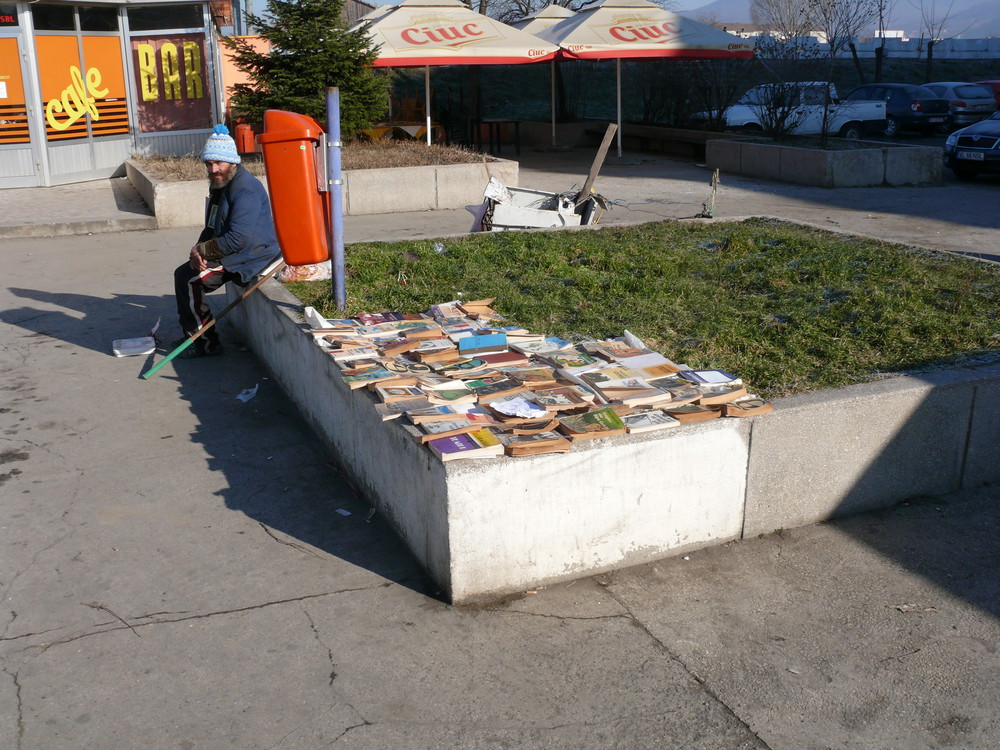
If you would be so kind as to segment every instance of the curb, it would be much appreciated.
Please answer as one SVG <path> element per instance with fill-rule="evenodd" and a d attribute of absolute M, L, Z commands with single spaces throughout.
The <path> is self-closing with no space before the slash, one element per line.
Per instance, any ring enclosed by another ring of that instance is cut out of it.
<path fill-rule="evenodd" d="M 129 219 L 114 219 L 46 224 L 29 224 L 0 226 L 0 239 L 31 238 L 49 238 L 54 237 L 134 231 L 158 229 L 155 217 L 144 217 Z"/>

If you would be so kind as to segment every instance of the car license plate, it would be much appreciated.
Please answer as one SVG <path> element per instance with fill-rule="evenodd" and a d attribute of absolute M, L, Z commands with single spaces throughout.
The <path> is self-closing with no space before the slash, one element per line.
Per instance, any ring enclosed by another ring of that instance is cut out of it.
<path fill-rule="evenodd" d="M 931 117 L 927 120 L 932 123 L 939 123 L 944 121 L 944 117 Z"/>
<path fill-rule="evenodd" d="M 984 154 L 981 152 L 957 151 L 956 156 L 959 159 L 969 160 L 984 161 Z"/>

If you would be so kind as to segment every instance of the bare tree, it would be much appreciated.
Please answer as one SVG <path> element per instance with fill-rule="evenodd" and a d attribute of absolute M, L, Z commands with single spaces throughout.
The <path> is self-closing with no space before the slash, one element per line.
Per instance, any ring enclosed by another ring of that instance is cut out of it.
<path fill-rule="evenodd" d="M 750 0 L 750 12 L 751 20 L 761 26 L 765 33 L 777 41 L 786 43 L 791 40 L 807 36 L 811 28 L 808 12 L 808 0 Z"/>
<path fill-rule="evenodd" d="M 925 71 L 925 82 L 932 82 L 933 60 L 933 50 L 936 43 L 943 40 L 948 29 L 949 20 L 952 13 L 955 0 L 919 0 L 919 4 L 911 3 L 914 7 L 919 9 L 921 14 L 921 36 L 927 39 L 927 51 Z M 952 30 L 948 37 L 959 35 L 961 31 L 956 32 Z"/>
<path fill-rule="evenodd" d="M 875 0 L 877 12 L 877 34 L 879 38 L 879 44 L 875 49 L 875 83 L 881 82 L 882 78 L 883 61 L 885 56 L 886 36 L 887 25 L 895 7 L 897 0 Z"/>

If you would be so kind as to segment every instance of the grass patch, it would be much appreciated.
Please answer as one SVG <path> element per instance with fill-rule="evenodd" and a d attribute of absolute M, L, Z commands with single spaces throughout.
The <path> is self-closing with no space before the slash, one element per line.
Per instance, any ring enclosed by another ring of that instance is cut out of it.
<path fill-rule="evenodd" d="M 358 243 L 346 248 L 348 315 L 381 311 L 421 312 L 432 304 L 456 298 L 497 297 L 495 308 L 513 322 L 534 331 L 569 338 L 618 336 L 627 328 L 670 359 L 697 367 L 719 367 L 742 375 L 759 394 L 770 397 L 862 382 L 890 373 L 953 363 L 962 357 L 1000 350 L 1000 268 L 978 261 L 871 240 L 842 236 L 770 220 L 752 220 L 741 223 L 690 224 L 670 221 L 593 231 L 478 234 L 444 241 L 445 253 L 434 252 L 433 241 Z M 288 284 L 302 302 L 338 318 L 330 297 L 330 281 Z"/>
<path fill-rule="evenodd" d="M 421 141 L 379 141 L 370 143 L 355 142 L 344 145 L 342 149 L 342 169 L 349 170 L 475 163 L 496 159 L 458 146 L 428 145 Z M 206 176 L 205 168 L 197 155 L 189 155 L 180 157 L 156 155 L 133 157 L 143 170 L 157 179 L 169 181 L 205 180 Z M 243 157 L 242 163 L 254 176 L 261 177 L 265 175 L 264 165 L 259 155 L 251 154 Z"/>

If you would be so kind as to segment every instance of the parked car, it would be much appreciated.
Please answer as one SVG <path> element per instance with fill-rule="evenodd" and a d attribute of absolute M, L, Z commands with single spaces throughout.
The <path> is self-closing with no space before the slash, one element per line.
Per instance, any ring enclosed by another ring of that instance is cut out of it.
<path fill-rule="evenodd" d="M 788 84 L 762 84 L 751 88 L 742 95 L 736 103 L 723 112 L 726 128 L 749 132 L 759 132 L 765 129 L 768 107 L 781 107 L 794 108 L 789 114 L 790 132 L 795 135 L 817 135 L 823 131 L 824 100 L 828 90 L 830 103 L 827 111 L 826 132 L 845 138 L 854 139 L 881 133 L 887 124 L 885 103 L 864 101 L 844 102 L 838 99 L 835 84 L 824 82 L 801 82 Z M 709 118 L 707 112 L 692 114 L 692 122 L 703 122 Z"/>
<path fill-rule="evenodd" d="M 996 108 L 1000 110 L 1000 79 L 977 79 L 972 82 L 985 87 L 993 92 Z"/>
<path fill-rule="evenodd" d="M 952 125 L 956 127 L 972 124 L 988 117 L 997 109 L 992 91 L 979 84 L 964 82 L 935 82 L 923 84 L 938 96 L 949 100 Z"/>
<path fill-rule="evenodd" d="M 879 83 L 859 86 L 845 96 L 845 101 L 886 101 L 886 121 L 885 136 L 896 136 L 901 130 L 913 130 L 929 133 L 947 130 L 949 126 L 950 108 L 948 100 L 937 96 L 925 87 L 899 83 Z"/>
<path fill-rule="evenodd" d="M 989 118 L 952 133 L 947 137 L 944 148 L 944 156 L 945 166 L 952 170 L 957 177 L 965 179 L 973 178 L 980 173 L 989 173 L 1000 174 L 1000 110 Z"/>

